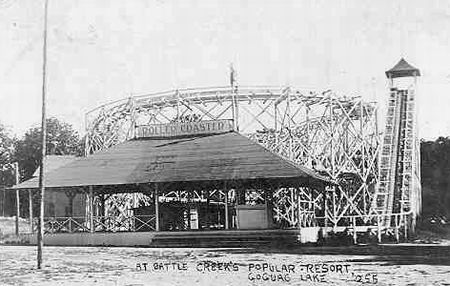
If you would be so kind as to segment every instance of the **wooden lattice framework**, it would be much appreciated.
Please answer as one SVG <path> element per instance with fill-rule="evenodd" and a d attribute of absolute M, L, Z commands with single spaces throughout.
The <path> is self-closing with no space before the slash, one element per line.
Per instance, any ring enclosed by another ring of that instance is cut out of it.
<path fill-rule="evenodd" d="M 274 191 L 274 205 L 275 217 L 286 221 L 293 226 L 300 222 L 306 225 L 312 225 L 321 219 L 326 225 L 336 226 L 346 225 L 351 217 L 358 217 L 358 221 L 367 224 L 373 213 L 371 207 L 378 176 L 378 166 L 379 138 L 377 122 L 377 105 L 372 102 L 364 102 L 361 97 L 351 97 L 339 96 L 330 90 L 323 92 L 306 91 L 289 87 L 241 87 L 233 86 L 196 89 L 187 89 L 144 95 L 139 95 L 98 107 L 86 114 L 86 145 L 85 154 L 89 155 L 134 137 L 135 127 L 139 125 L 169 123 L 181 118 L 193 118 L 203 120 L 234 119 L 234 129 L 287 159 L 313 169 L 327 175 L 338 183 L 337 187 L 329 188 L 324 192 L 306 188 L 278 189 Z M 183 197 L 183 193 L 167 193 L 168 197 Z"/>

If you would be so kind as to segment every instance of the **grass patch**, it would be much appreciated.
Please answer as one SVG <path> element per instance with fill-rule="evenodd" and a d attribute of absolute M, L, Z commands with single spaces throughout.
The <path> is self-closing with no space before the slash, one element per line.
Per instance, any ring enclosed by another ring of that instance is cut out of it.
<path fill-rule="evenodd" d="M 420 222 L 417 226 L 417 231 L 415 237 L 415 241 L 419 241 L 423 243 L 437 243 L 441 242 L 445 240 L 450 240 L 450 224 L 434 224 L 426 222 Z"/>
<path fill-rule="evenodd" d="M 0 244 L 8 244 L 21 243 L 21 239 L 15 235 L 15 217 L 0 217 Z M 19 218 L 19 233 L 28 233 L 30 229 L 29 230 L 29 225 L 27 220 L 22 218 Z"/>

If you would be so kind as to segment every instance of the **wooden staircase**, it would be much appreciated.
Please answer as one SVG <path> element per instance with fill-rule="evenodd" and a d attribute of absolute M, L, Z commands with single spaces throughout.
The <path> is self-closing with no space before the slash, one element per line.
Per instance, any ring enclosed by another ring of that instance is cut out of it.
<path fill-rule="evenodd" d="M 380 168 L 380 177 L 379 186 L 375 194 L 373 210 L 378 214 L 383 215 L 381 222 L 384 227 L 391 227 L 391 218 L 390 214 L 409 212 L 412 198 L 414 169 L 413 165 L 415 162 L 414 154 L 415 150 L 414 139 L 415 126 L 414 117 L 414 94 L 412 90 L 400 90 L 393 88 L 391 91 L 387 110 L 386 125 L 384 136 L 382 144 Z"/>
<path fill-rule="evenodd" d="M 156 247 L 239 247 L 249 247 L 272 246 L 288 246 L 297 244 L 297 240 L 299 232 L 298 230 L 224 230 L 220 231 L 186 231 L 156 234 L 152 240 L 151 246 Z"/>

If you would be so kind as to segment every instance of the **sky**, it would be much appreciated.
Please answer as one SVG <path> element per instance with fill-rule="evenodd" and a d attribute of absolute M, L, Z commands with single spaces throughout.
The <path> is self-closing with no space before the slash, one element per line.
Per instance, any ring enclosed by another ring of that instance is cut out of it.
<path fill-rule="evenodd" d="M 229 66 L 232 62 L 237 71 L 239 85 L 285 85 L 316 90 L 332 89 L 345 95 L 360 95 L 369 100 L 377 100 L 382 107 L 387 100 L 387 83 L 384 72 L 396 64 L 402 57 L 422 71 L 418 86 L 419 133 L 421 138 L 434 139 L 439 136 L 450 136 L 450 1 L 360 1 L 286 1 L 224 1 L 214 0 L 192 1 L 138 0 L 50 0 L 48 23 L 48 116 L 54 116 L 72 124 L 80 133 L 84 133 L 84 114 L 98 105 L 133 95 L 189 87 L 222 86 L 229 84 Z M 42 61 L 44 0 L 0 0 L 0 123 L 7 126 L 11 133 L 20 137 L 28 128 L 39 125 L 41 107 Z"/>

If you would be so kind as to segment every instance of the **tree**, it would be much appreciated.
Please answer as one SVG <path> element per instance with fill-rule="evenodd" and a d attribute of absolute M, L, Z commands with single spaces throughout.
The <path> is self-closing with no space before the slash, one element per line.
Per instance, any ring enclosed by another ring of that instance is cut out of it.
<path fill-rule="evenodd" d="M 50 118 L 46 120 L 47 128 L 47 136 L 46 155 L 82 155 L 82 145 L 80 137 L 70 124 L 60 121 L 55 118 Z M 25 134 L 23 139 L 17 140 L 15 145 L 16 153 L 16 158 L 19 163 L 21 170 L 22 179 L 29 179 L 37 168 L 41 159 L 41 145 L 40 141 L 41 135 L 41 128 L 35 127 L 28 130 Z"/>
<path fill-rule="evenodd" d="M 427 218 L 434 217 L 440 217 L 445 216 L 450 217 L 450 138 L 439 137 L 436 141 L 421 141 L 421 174 L 422 186 L 423 208 L 423 217 Z"/>
<path fill-rule="evenodd" d="M 14 185 L 14 178 L 13 165 L 12 165 L 14 158 L 14 139 L 10 137 L 9 133 L 4 126 L 0 123 L 0 185 L 9 186 Z"/>

